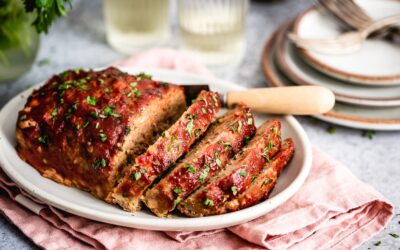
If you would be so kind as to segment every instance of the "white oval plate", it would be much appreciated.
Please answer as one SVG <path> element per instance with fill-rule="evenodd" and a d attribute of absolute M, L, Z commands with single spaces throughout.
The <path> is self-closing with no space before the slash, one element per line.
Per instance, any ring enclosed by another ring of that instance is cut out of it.
<path fill-rule="evenodd" d="M 15 148 L 15 130 L 17 113 L 25 104 L 27 98 L 32 91 L 32 87 L 18 95 L 6 104 L 0 113 L 0 165 L 10 178 L 26 191 L 37 198 L 53 206 L 76 215 L 102 222 L 118 225 L 143 229 L 177 231 L 191 231 L 208 230 L 232 226 L 252 220 L 267 213 L 289 199 L 302 185 L 309 173 L 311 166 L 312 152 L 309 140 L 304 130 L 293 116 L 277 116 L 259 115 L 255 116 L 256 125 L 260 125 L 264 121 L 270 118 L 278 118 L 282 123 L 282 133 L 284 138 L 292 137 L 295 145 L 295 156 L 282 173 L 269 199 L 256 205 L 243 210 L 222 215 L 195 218 L 179 217 L 175 215 L 170 218 L 159 218 L 147 211 L 142 211 L 132 214 L 124 211 L 118 207 L 106 203 L 93 197 L 88 193 L 58 184 L 41 176 L 36 170 L 18 157 Z M 200 83 L 209 83 L 212 90 L 221 91 L 240 90 L 244 88 L 235 84 L 220 80 L 213 80 L 190 74 L 164 70 L 131 68 L 121 70 L 131 73 L 138 73 L 144 71 L 153 75 L 154 79 L 177 83 L 193 84 Z"/>
<path fill-rule="evenodd" d="M 388 131 L 400 130 L 400 107 L 385 107 L 379 108 L 367 107 L 344 104 L 337 102 L 332 111 L 322 115 L 316 115 L 313 117 L 330 123 L 352 128 L 373 130 Z M 279 31 L 276 31 L 270 38 L 265 45 L 261 60 L 264 73 L 267 80 L 271 85 L 276 87 L 283 86 L 294 86 L 293 82 L 283 75 L 279 69 L 276 60 L 276 39 Z"/>
<path fill-rule="evenodd" d="M 323 86 L 328 88 L 334 92 L 337 101 L 353 104 L 368 106 L 379 107 L 400 106 L 400 86 L 385 86 L 375 87 L 363 85 L 354 85 L 339 79 L 333 78 L 322 73 L 309 66 L 298 54 L 299 53 L 296 47 L 286 36 L 289 26 L 285 29 L 281 29 L 277 35 L 277 63 L 280 68 L 291 80 L 297 84 L 312 85 Z"/>
<path fill-rule="evenodd" d="M 380 39 L 368 39 L 363 44 L 361 49 L 354 53 L 342 55 L 330 55 L 312 51 L 300 50 L 301 54 L 311 66 L 333 77 L 357 84 L 378 85 L 393 85 L 400 84 L 400 52 L 399 45 Z M 325 15 L 313 8 L 311 8 L 296 19 L 293 32 L 304 38 L 333 38 L 343 32 L 339 23 L 332 17 Z M 394 15 L 400 15 L 400 2 L 393 0 L 355 0 L 366 12 L 369 15 L 375 20 Z"/>

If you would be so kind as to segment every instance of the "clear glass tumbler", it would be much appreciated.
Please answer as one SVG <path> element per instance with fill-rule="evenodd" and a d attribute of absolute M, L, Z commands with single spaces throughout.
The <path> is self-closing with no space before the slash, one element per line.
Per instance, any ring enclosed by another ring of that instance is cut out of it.
<path fill-rule="evenodd" d="M 249 0 L 178 0 L 178 19 L 181 37 L 184 47 L 190 51 L 204 63 L 211 66 L 221 66 L 235 62 L 239 62 L 243 57 L 245 49 L 245 34 L 246 18 L 249 4 Z"/>
<path fill-rule="evenodd" d="M 162 44 L 166 42 L 170 36 L 169 15 L 169 0 L 104 0 L 104 11 L 107 39 L 111 46 L 118 51 L 125 53 L 130 53 L 138 49 Z"/>

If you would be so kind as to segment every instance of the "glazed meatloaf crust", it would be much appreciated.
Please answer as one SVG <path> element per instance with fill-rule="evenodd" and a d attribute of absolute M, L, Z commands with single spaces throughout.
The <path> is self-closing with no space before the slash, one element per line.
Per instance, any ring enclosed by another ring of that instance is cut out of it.
<path fill-rule="evenodd" d="M 162 178 L 161 181 L 151 188 L 147 190 L 143 199 L 144 203 L 158 216 L 163 217 L 175 208 L 178 203 L 184 199 L 191 193 L 217 173 L 223 169 L 230 158 L 240 150 L 255 131 L 254 120 L 248 107 L 240 105 L 229 111 L 212 124 L 198 144 L 189 150 L 185 157 L 174 167 L 172 171 Z"/>
<path fill-rule="evenodd" d="M 97 197 L 104 199 L 114 187 L 117 176 L 129 156 L 133 158 L 144 151 L 149 143 L 155 141 L 156 135 L 160 133 L 176 120 L 184 111 L 186 107 L 184 92 L 180 86 L 153 81 L 149 75 L 143 73 L 138 75 L 129 75 L 113 67 L 100 71 L 71 70 L 53 76 L 41 87 L 33 92 L 22 111 L 20 111 L 16 130 L 17 150 L 21 158 L 38 170 L 43 176 L 68 186 L 72 186 L 90 192 Z"/>
<path fill-rule="evenodd" d="M 258 128 L 255 136 L 232 160 L 223 171 L 220 172 L 212 178 L 208 182 L 193 193 L 185 200 L 178 205 L 178 209 L 184 214 L 191 217 L 206 216 L 216 214 L 220 214 L 225 212 L 224 203 L 243 193 L 257 177 L 267 162 L 277 153 L 280 148 L 280 122 L 277 120 L 271 120 L 266 122 Z"/>
<path fill-rule="evenodd" d="M 219 95 L 213 92 L 202 91 L 191 106 L 187 109 L 174 125 L 164 132 L 162 136 L 152 145 L 148 148 L 146 152 L 135 159 L 135 163 L 131 166 L 112 193 L 110 198 L 115 203 L 120 205 L 124 210 L 132 212 L 140 209 L 140 200 L 147 188 L 182 156 L 189 148 L 206 130 L 214 120 L 220 108 Z"/>
<path fill-rule="evenodd" d="M 240 210 L 251 206 L 258 203 L 262 200 L 268 199 L 268 196 L 274 187 L 277 181 L 279 175 L 282 170 L 288 163 L 292 157 L 294 152 L 294 147 L 292 139 L 286 139 L 282 144 L 281 150 L 277 153 L 271 161 L 267 162 L 263 169 L 260 173 L 252 182 L 248 188 L 241 194 L 237 196 L 225 204 L 221 210 L 234 211 Z"/>

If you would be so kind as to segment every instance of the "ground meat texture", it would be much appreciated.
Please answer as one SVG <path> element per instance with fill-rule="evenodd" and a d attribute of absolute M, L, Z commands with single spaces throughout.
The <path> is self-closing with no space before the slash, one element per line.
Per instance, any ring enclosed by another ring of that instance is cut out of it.
<path fill-rule="evenodd" d="M 243 147 L 247 139 L 251 138 L 255 130 L 254 119 L 249 109 L 245 105 L 240 105 L 229 111 L 210 126 L 205 135 L 198 144 L 189 150 L 185 157 L 175 166 L 173 170 L 161 179 L 162 180 L 146 192 L 143 201 L 151 211 L 158 216 L 163 217 L 173 210 L 178 203 L 184 199 L 201 185 L 206 182 L 213 176 L 224 168 L 229 159 Z"/>
<path fill-rule="evenodd" d="M 176 85 L 153 81 L 150 75 L 143 73 L 136 75 L 129 75 L 114 68 L 109 68 L 100 71 L 69 70 L 52 77 L 42 86 L 31 94 L 23 110 L 19 112 L 16 131 L 17 145 L 17 150 L 21 158 L 26 161 L 35 168 L 44 176 L 65 185 L 72 186 L 88 191 L 97 197 L 104 199 L 115 185 L 116 178 L 129 154 L 132 157 L 143 152 L 147 143 L 155 140 L 155 136 L 168 124 L 172 124 L 183 112 L 186 106 L 183 88 Z"/>
<path fill-rule="evenodd" d="M 117 186 L 111 196 L 114 203 L 120 205 L 124 210 L 133 212 L 140 209 L 140 199 L 148 187 L 181 157 L 189 148 L 206 130 L 214 120 L 221 106 L 218 94 L 213 92 L 202 91 L 191 106 L 185 112 L 174 125 L 164 132 L 162 136 L 152 145 L 148 148 L 146 152 L 135 159 L 135 163 L 131 166 Z"/>
<path fill-rule="evenodd" d="M 286 139 L 282 144 L 282 148 L 274 158 L 264 166 L 263 170 L 260 173 L 252 182 L 248 188 L 241 194 L 229 201 L 224 204 L 223 208 L 220 209 L 223 211 L 235 211 L 243 209 L 249 207 L 258 203 L 262 200 L 268 199 L 268 196 L 274 187 L 281 171 L 288 163 L 292 157 L 294 152 L 294 147 L 292 139 Z"/>
<path fill-rule="evenodd" d="M 244 192 L 250 185 L 254 179 L 261 171 L 266 163 L 279 151 L 281 142 L 280 122 L 277 120 L 271 120 L 266 122 L 258 128 L 255 136 L 228 164 L 225 169 L 209 180 L 209 182 L 198 189 L 182 202 L 178 206 L 179 211 L 188 216 L 194 217 L 211 215 L 216 214 L 220 214 L 225 212 L 223 206 L 225 202 Z"/>

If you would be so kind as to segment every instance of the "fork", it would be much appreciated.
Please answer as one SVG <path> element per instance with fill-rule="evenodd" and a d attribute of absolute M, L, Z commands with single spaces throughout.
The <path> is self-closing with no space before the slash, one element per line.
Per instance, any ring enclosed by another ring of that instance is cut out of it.
<path fill-rule="evenodd" d="M 325 9 L 344 24 L 350 28 L 354 29 L 361 30 L 365 28 L 374 21 L 361 7 L 352 0 L 317 0 L 317 3 Z M 399 33 L 398 27 L 388 26 L 384 29 L 381 29 L 375 32 L 372 36 L 380 37 L 384 37 L 394 33 L 399 36 Z"/>
<path fill-rule="evenodd" d="M 356 51 L 360 49 L 362 44 L 370 35 L 376 31 L 386 27 L 391 26 L 395 24 L 400 24 L 400 16 L 394 16 L 386 18 L 371 23 L 364 28 L 358 31 L 352 31 L 344 33 L 332 39 L 313 39 L 303 38 L 293 33 L 288 34 L 289 38 L 299 47 L 305 49 L 327 54 L 342 54 L 351 53 Z"/>

